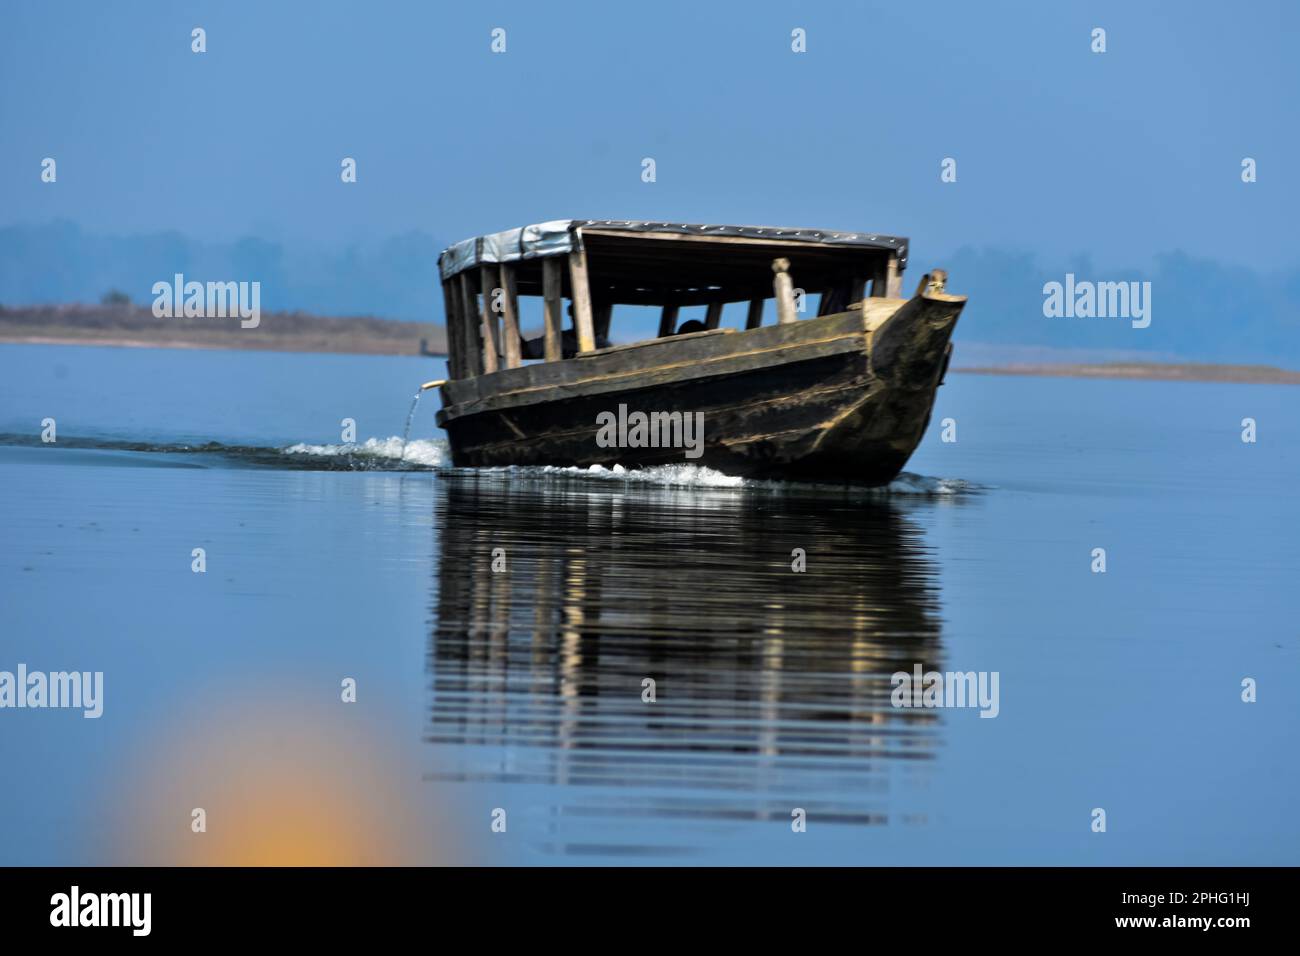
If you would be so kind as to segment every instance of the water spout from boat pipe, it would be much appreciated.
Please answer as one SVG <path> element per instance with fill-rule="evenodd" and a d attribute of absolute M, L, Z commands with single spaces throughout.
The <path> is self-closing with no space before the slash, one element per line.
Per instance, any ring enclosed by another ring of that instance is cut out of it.
<path fill-rule="evenodd" d="M 399 461 L 404 459 L 405 449 L 408 443 L 409 437 L 409 433 L 413 418 L 421 397 L 423 393 L 423 389 L 419 389 L 414 395 L 408 414 L 405 425 L 401 449 L 399 453 Z"/>
<path fill-rule="evenodd" d="M 409 440 L 409 434 L 415 413 L 422 395 L 426 390 L 446 384 L 446 380 L 434 380 L 422 384 L 414 395 L 408 414 L 405 425 L 399 460 L 404 460 L 405 449 Z"/>

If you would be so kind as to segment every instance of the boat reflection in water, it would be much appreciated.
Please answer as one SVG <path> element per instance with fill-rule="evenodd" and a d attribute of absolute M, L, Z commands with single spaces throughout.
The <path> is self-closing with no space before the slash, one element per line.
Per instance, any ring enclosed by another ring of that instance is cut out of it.
<path fill-rule="evenodd" d="M 436 506 L 440 549 L 431 660 L 433 709 L 428 739 L 440 748 L 437 778 L 479 786 L 491 808 L 507 809 L 510 843 L 535 859 L 703 854 L 766 831 L 790 837 L 793 808 L 805 809 L 809 828 L 923 823 L 909 814 L 906 794 L 936 753 L 944 726 L 935 713 L 891 709 L 889 674 L 914 667 L 943 668 L 936 575 L 917 522 L 882 500 L 740 488 L 672 487 L 637 481 L 456 471 L 440 480 Z M 806 572 L 793 572 L 794 549 L 806 551 Z"/>

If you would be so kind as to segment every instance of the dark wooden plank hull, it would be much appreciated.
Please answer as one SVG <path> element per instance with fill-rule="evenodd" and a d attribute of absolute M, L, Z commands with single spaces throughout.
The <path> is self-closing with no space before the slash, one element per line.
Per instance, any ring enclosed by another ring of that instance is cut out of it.
<path fill-rule="evenodd" d="M 637 467 L 687 463 L 707 466 L 732 475 L 880 485 L 898 475 L 924 433 L 946 363 L 951 334 L 965 299 L 936 293 L 907 300 L 868 300 L 862 309 L 747 331 L 675 337 L 450 382 L 442 387 L 444 406 L 437 418 L 448 434 L 456 466 L 544 465 Z M 597 443 L 598 415 L 618 412 L 621 404 L 627 411 L 703 413 L 703 447 L 699 457 L 687 457 L 683 448 L 632 447 L 604 448 Z"/>

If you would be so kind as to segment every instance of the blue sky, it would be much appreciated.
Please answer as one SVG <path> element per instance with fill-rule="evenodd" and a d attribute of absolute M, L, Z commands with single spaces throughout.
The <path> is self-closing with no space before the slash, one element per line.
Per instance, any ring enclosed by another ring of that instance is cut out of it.
<path fill-rule="evenodd" d="M 1292 265 L 1298 127 L 1288 121 L 1300 71 L 1292 46 L 1300 19 L 1295 4 L 1176 3 L 658 3 L 260 3 L 202 0 L 190 2 L 6 4 L 0 52 L 0 181 L 5 184 L 0 225 L 64 217 L 96 231 L 132 233 L 168 229 L 220 238 L 375 239 L 417 228 L 454 239 L 527 221 L 574 216 L 752 222 L 871 229 L 914 236 L 918 252 L 940 254 L 964 244 L 1024 245 L 1051 256 L 1085 252 L 1130 265 L 1173 247 L 1242 263 Z M 47 154 L 60 161 L 58 189 L 41 188 L 38 163 Z M 343 155 L 359 159 L 359 182 L 351 189 L 338 180 Z M 1247 188 L 1238 177 L 1243 155 L 1259 160 L 1260 181 Z M 939 183 L 939 162 L 958 159 L 958 183 Z M 190 28 L 208 30 L 208 53 L 190 52 Z M 1089 52 L 1093 26 L 1107 28 L 1108 52 Z M 490 53 L 490 30 L 507 29 L 507 53 Z M 790 52 L 792 28 L 807 29 L 808 53 Z M 656 158 L 658 182 L 641 183 L 640 161 Z"/>
<path fill-rule="evenodd" d="M 0 227 L 69 221 L 92 235 L 136 236 L 172 230 L 193 241 L 228 243 L 251 236 L 295 250 L 376 244 L 417 231 L 442 242 L 552 217 L 652 218 L 877 230 L 912 237 L 913 266 L 943 262 L 962 249 L 999 250 L 1056 265 L 1084 256 L 1097 269 L 1150 271 L 1169 252 L 1266 273 L 1296 270 L 1297 127 L 1290 121 L 1300 70 L 1292 49 L 1300 7 L 1283 3 L 904 3 L 263 3 L 199 0 L 187 3 L 9 3 L 0 14 Z M 40 182 L 40 161 L 49 155 L 58 161 L 58 183 Z M 344 156 L 358 160 L 358 183 L 339 181 Z M 208 52 L 191 53 L 190 30 L 206 28 Z M 1241 159 L 1258 162 L 1258 183 L 1241 182 Z M 940 162 L 957 159 L 957 183 L 940 182 Z M 791 29 L 807 31 L 807 53 L 791 52 Z M 494 27 L 506 29 L 506 53 L 490 52 Z M 1107 30 L 1107 52 L 1092 53 L 1090 32 Z M 656 159 L 657 182 L 640 179 L 645 157 Z"/>

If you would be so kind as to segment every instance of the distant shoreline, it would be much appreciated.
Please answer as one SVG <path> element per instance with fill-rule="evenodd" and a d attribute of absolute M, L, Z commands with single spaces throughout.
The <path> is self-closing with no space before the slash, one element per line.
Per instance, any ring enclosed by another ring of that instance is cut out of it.
<path fill-rule="evenodd" d="M 1159 381 L 1212 382 L 1256 384 L 1300 384 L 1300 372 L 1271 366 L 1203 363 L 1162 363 L 1110 362 L 1106 363 L 1025 363 L 964 367 L 954 367 L 951 372 L 966 374 L 1116 379 Z"/>
<path fill-rule="evenodd" d="M 0 344 L 24 344 L 193 349 L 242 350 L 337 354 L 372 354 L 446 357 L 446 335 L 442 325 L 362 317 L 332 318 L 299 313 L 263 312 L 257 328 L 242 328 L 238 318 L 156 318 L 149 309 L 128 305 L 65 306 L 0 307 Z"/>
<path fill-rule="evenodd" d="M 341 348 L 325 343 L 313 348 L 313 343 L 292 340 L 287 337 L 268 338 L 248 344 L 199 342 L 183 340 L 153 340 L 122 338 L 101 338 L 70 336 L 57 337 L 45 336 L 13 337 L 0 330 L 0 345 L 46 345 L 193 350 L 264 351 L 308 354 L 342 354 L 401 355 L 446 358 L 446 352 L 433 351 L 421 352 L 418 345 L 413 349 L 404 344 L 373 343 L 373 347 Z"/>

